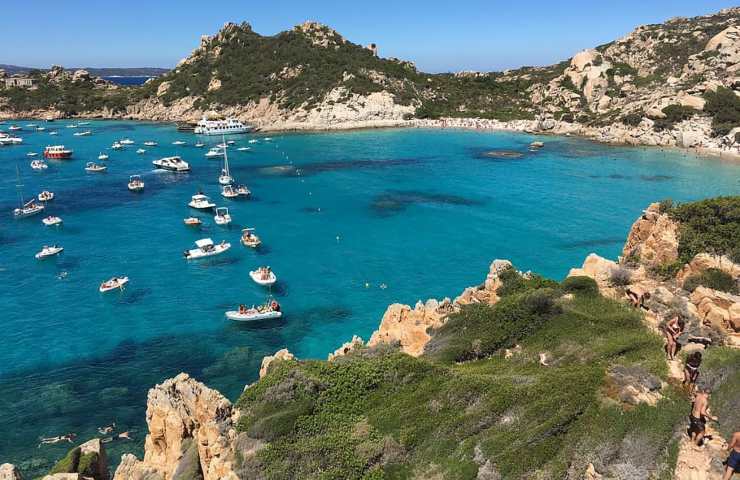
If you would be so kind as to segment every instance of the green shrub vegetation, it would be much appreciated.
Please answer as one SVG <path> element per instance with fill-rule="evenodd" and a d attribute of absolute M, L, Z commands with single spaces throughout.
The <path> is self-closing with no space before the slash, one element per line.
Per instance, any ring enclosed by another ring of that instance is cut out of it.
<path fill-rule="evenodd" d="M 512 273 L 505 273 L 505 296 L 494 306 L 470 305 L 450 317 L 446 325 L 435 331 L 421 358 L 412 358 L 390 347 L 364 349 L 333 361 L 288 361 L 275 364 L 266 376 L 243 393 L 237 404 L 243 413 L 237 429 L 269 443 L 253 457 L 243 455 L 238 469 L 244 478 L 359 479 L 394 479 L 417 478 L 475 479 L 486 460 L 501 478 L 562 478 L 581 475 L 590 462 L 601 472 L 625 468 L 631 471 L 650 471 L 669 479 L 675 461 L 676 445 L 673 437 L 684 421 L 688 400 L 669 387 L 656 407 L 641 405 L 625 409 L 611 389 L 606 372 L 615 365 L 637 369 L 664 379 L 667 375 L 661 339 L 644 328 L 639 312 L 595 294 L 591 284 L 577 277 L 558 285 L 543 279 L 517 279 Z M 547 352 L 553 360 L 548 368 L 539 364 L 539 352 Z M 522 352 L 505 359 L 502 349 L 519 346 Z M 570 299 L 562 298 L 562 291 L 584 292 Z M 717 384 L 731 380 L 726 374 Z"/>
<path fill-rule="evenodd" d="M 703 110 L 712 116 L 712 123 L 713 133 L 718 136 L 727 135 L 734 128 L 740 126 L 740 98 L 731 90 L 725 87 L 718 87 L 716 91 L 714 92 L 708 90 L 705 94 L 706 103 Z"/>
<path fill-rule="evenodd" d="M 689 119 L 699 112 L 695 109 L 690 107 L 679 105 L 669 105 L 661 110 L 665 114 L 665 118 L 654 118 L 654 126 L 657 130 L 672 129 L 676 123 Z"/>
<path fill-rule="evenodd" d="M 562 284 L 562 288 L 566 293 L 570 293 L 588 295 L 594 295 L 598 294 L 598 286 L 592 278 L 585 276 L 573 276 L 565 279 Z"/>
<path fill-rule="evenodd" d="M 698 286 L 702 286 L 716 290 L 734 294 L 738 292 L 737 284 L 730 274 L 722 270 L 715 268 L 710 268 L 698 274 L 689 277 L 684 281 L 683 288 L 692 293 Z"/>

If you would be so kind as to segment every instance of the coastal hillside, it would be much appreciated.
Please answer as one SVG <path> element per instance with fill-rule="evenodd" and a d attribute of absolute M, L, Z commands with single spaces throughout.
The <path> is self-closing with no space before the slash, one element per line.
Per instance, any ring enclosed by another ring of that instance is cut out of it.
<path fill-rule="evenodd" d="M 418 71 L 411 62 L 379 57 L 377 47 L 356 45 L 329 27 L 310 21 L 271 37 L 255 33 L 249 24 L 227 24 L 213 36 L 203 36 L 199 46 L 172 71 L 138 88 L 104 92 L 94 85 L 64 84 L 53 90 L 43 80 L 39 89 L 0 88 L 0 117 L 63 116 L 121 117 L 148 120 L 193 121 L 208 113 L 236 116 L 263 129 L 327 129 L 390 126 L 449 126 L 508 129 L 582 135 L 606 142 L 687 147 L 738 154 L 740 150 L 740 104 L 737 71 L 740 60 L 740 8 L 732 8 L 701 17 L 671 19 L 662 24 L 640 26 L 621 39 L 577 53 L 571 58 L 547 67 L 527 67 L 501 72 L 461 72 L 453 74 L 428 74 Z"/>
<path fill-rule="evenodd" d="M 259 380 L 247 386 L 235 403 L 183 373 L 150 389 L 147 405 L 148 432 L 143 460 L 126 453 L 115 471 L 114 480 L 155 479 L 472 479 L 481 480 L 538 478 L 599 479 L 720 479 L 728 439 L 739 420 L 740 348 L 740 197 L 726 197 L 679 205 L 667 201 L 653 204 L 634 222 L 618 263 L 592 254 L 561 283 L 518 270 L 507 260 L 494 260 L 484 283 L 466 289 L 456 298 L 390 306 L 369 342 L 356 337 L 323 360 L 299 360 L 285 349 L 263 359 Z M 711 410 L 720 420 L 707 428 L 711 438 L 703 449 L 693 447 L 685 432 L 692 391 L 682 383 L 684 361 L 697 352 L 703 355 L 697 386 L 712 391 Z M 50 475 L 79 474 L 99 480 L 108 479 L 105 445 L 94 439 L 77 446 L 51 470 Z M 676 315 L 686 322 L 678 337 L 681 348 L 674 360 L 666 358 L 661 326 Z M 16 480 L 21 474 L 10 464 L 0 467 L 6 478 Z M 638 306 L 627 301 L 634 294 Z"/>

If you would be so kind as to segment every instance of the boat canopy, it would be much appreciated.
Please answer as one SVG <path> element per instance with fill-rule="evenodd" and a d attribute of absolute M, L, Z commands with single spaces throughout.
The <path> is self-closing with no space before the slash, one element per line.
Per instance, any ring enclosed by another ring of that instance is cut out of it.
<path fill-rule="evenodd" d="M 196 246 L 200 248 L 204 248 L 208 246 L 212 246 L 214 244 L 213 243 L 212 239 L 208 238 L 204 239 L 200 239 L 195 242 Z"/>

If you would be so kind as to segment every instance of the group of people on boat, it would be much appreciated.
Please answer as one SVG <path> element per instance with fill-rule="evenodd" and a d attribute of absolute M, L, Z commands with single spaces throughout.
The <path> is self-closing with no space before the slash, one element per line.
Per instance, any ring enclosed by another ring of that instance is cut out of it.
<path fill-rule="evenodd" d="M 240 315 L 246 315 L 256 313 L 276 312 L 280 312 L 281 307 L 277 301 L 273 299 L 273 300 L 263 305 L 248 307 L 246 305 L 242 304 L 239 305 L 239 311 L 238 311 Z"/>
<path fill-rule="evenodd" d="M 270 265 L 265 267 L 259 267 L 257 270 L 261 280 L 265 280 L 266 281 L 270 279 L 270 276 L 272 272 Z"/>

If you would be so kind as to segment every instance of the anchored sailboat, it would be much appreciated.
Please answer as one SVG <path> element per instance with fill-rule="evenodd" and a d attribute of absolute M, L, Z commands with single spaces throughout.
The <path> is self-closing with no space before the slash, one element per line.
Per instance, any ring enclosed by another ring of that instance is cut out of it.
<path fill-rule="evenodd" d="M 31 216 L 39 213 L 44 210 L 44 206 L 37 203 L 35 198 L 27 202 L 24 201 L 22 190 L 23 186 L 20 181 L 20 172 L 18 166 L 16 165 L 18 183 L 17 185 L 19 200 L 19 207 L 13 210 L 13 214 L 15 218 L 21 218 Z"/>
<path fill-rule="evenodd" d="M 228 162 L 228 158 L 227 151 L 228 146 L 225 140 L 225 136 L 223 136 L 223 150 L 224 162 L 222 171 L 219 177 L 219 184 L 224 185 L 228 185 L 233 184 L 234 180 L 230 173 Z"/>

